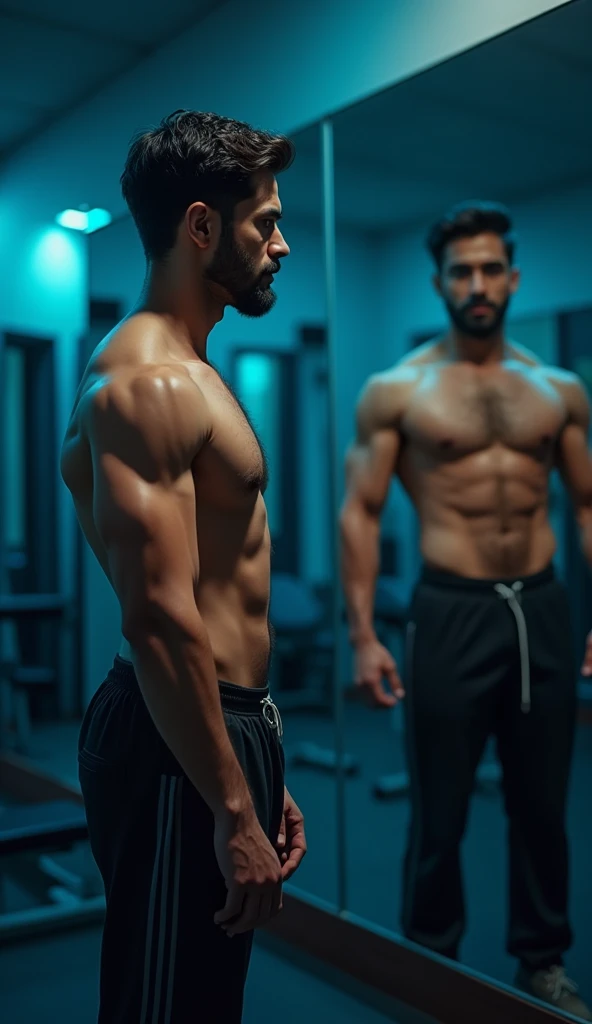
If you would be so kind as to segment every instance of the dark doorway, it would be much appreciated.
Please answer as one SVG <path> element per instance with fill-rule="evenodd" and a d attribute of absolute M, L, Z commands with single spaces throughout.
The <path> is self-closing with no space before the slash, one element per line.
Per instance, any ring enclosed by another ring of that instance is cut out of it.
<path fill-rule="evenodd" d="M 4 332 L 0 337 L 0 592 L 12 594 L 52 593 L 58 590 L 57 469 L 57 450 L 55 372 L 55 346 L 52 338 Z M 56 621 L 20 620 L 8 643 L 15 648 L 10 657 L 29 665 L 43 665 L 57 672 L 59 660 L 59 627 Z"/>

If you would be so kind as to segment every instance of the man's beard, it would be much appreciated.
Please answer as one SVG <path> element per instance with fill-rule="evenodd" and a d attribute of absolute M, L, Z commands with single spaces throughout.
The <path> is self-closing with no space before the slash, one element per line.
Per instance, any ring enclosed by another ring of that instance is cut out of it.
<path fill-rule="evenodd" d="M 486 340 L 498 332 L 504 321 L 509 306 L 510 298 L 509 295 L 501 306 L 485 301 L 469 303 L 459 309 L 446 300 L 446 307 L 454 325 L 462 334 L 479 339 Z M 470 315 L 472 307 L 486 307 L 491 310 L 494 315 L 485 322 L 481 322 Z"/>
<path fill-rule="evenodd" d="M 264 275 L 278 272 L 280 268 L 279 262 L 270 262 L 263 269 L 258 271 L 251 257 L 235 239 L 233 225 L 231 221 L 223 227 L 218 247 L 211 264 L 204 273 L 206 277 L 226 289 L 232 297 L 232 305 L 240 314 L 250 317 L 261 317 L 273 308 L 277 297 L 271 287 L 262 285 L 261 280 Z"/>

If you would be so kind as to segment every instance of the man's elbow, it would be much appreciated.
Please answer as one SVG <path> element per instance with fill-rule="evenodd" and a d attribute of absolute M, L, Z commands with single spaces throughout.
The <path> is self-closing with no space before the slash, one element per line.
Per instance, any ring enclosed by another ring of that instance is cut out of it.
<path fill-rule="evenodd" d="M 365 532 L 379 526 L 381 511 L 381 506 L 357 495 L 351 495 L 344 501 L 339 518 L 339 525 L 342 537 L 346 537 L 361 531 Z"/>
<path fill-rule="evenodd" d="M 123 610 L 122 621 L 122 634 L 133 649 L 173 640 L 177 643 L 180 641 L 207 642 L 207 634 L 192 596 L 189 602 L 174 601 L 163 599 L 147 599 L 133 601 Z"/>

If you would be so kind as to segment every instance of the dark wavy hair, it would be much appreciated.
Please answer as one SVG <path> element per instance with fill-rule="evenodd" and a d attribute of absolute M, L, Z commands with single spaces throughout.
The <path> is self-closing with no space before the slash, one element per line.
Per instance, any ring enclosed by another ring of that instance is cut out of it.
<path fill-rule="evenodd" d="M 491 202 L 479 201 L 460 203 L 431 227 L 427 237 L 427 245 L 439 270 L 441 270 L 446 247 L 453 241 L 460 238 L 471 237 L 487 232 L 495 233 L 501 237 L 505 247 L 509 263 L 513 265 L 516 243 L 510 213 L 503 205 Z"/>
<path fill-rule="evenodd" d="M 296 155 L 293 143 L 284 136 L 256 129 L 245 123 L 212 113 L 179 110 L 164 118 L 158 126 L 136 136 L 132 141 L 121 180 L 122 192 L 135 222 L 148 260 L 162 260 L 173 247 L 178 227 L 187 209 L 192 203 L 201 201 L 219 211 L 225 224 L 232 220 L 235 204 L 254 195 L 253 175 L 266 170 L 276 174 L 288 168 Z"/>

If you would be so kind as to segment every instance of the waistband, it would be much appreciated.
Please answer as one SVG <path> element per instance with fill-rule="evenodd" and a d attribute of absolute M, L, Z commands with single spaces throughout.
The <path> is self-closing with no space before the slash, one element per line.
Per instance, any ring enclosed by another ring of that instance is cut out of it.
<path fill-rule="evenodd" d="M 262 712 L 261 702 L 269 698 L 270 691 L 268 686 L 255 688 L 244 687 L 224 681 L 218 681 L 222 707 L 227 711 L 237 714 L 255 715 L 260 716 Z M 132 663 L 116 655 L 113 665 L 109 673 L 108 680 L 130 690 L 136 690 L 139 686 L 136 674 Z"/>
<path fill-rule="evenodd" d="M 504 585 L 511 588 L 517 582 L 522 583 L 521 590 L 534 589 L 554 581 L 556 577 L 554 566 L 551 564 L 543 570 L 535 574 L 523 576 L 488 578 L 469 578 L 444 570 L 433 568 L 424 564 L 419 579 L 419 583 L 437 587 L 457 589 L 467 592 L 485 592 L 490 591 L 494 594 L 496 585 Z"/>

